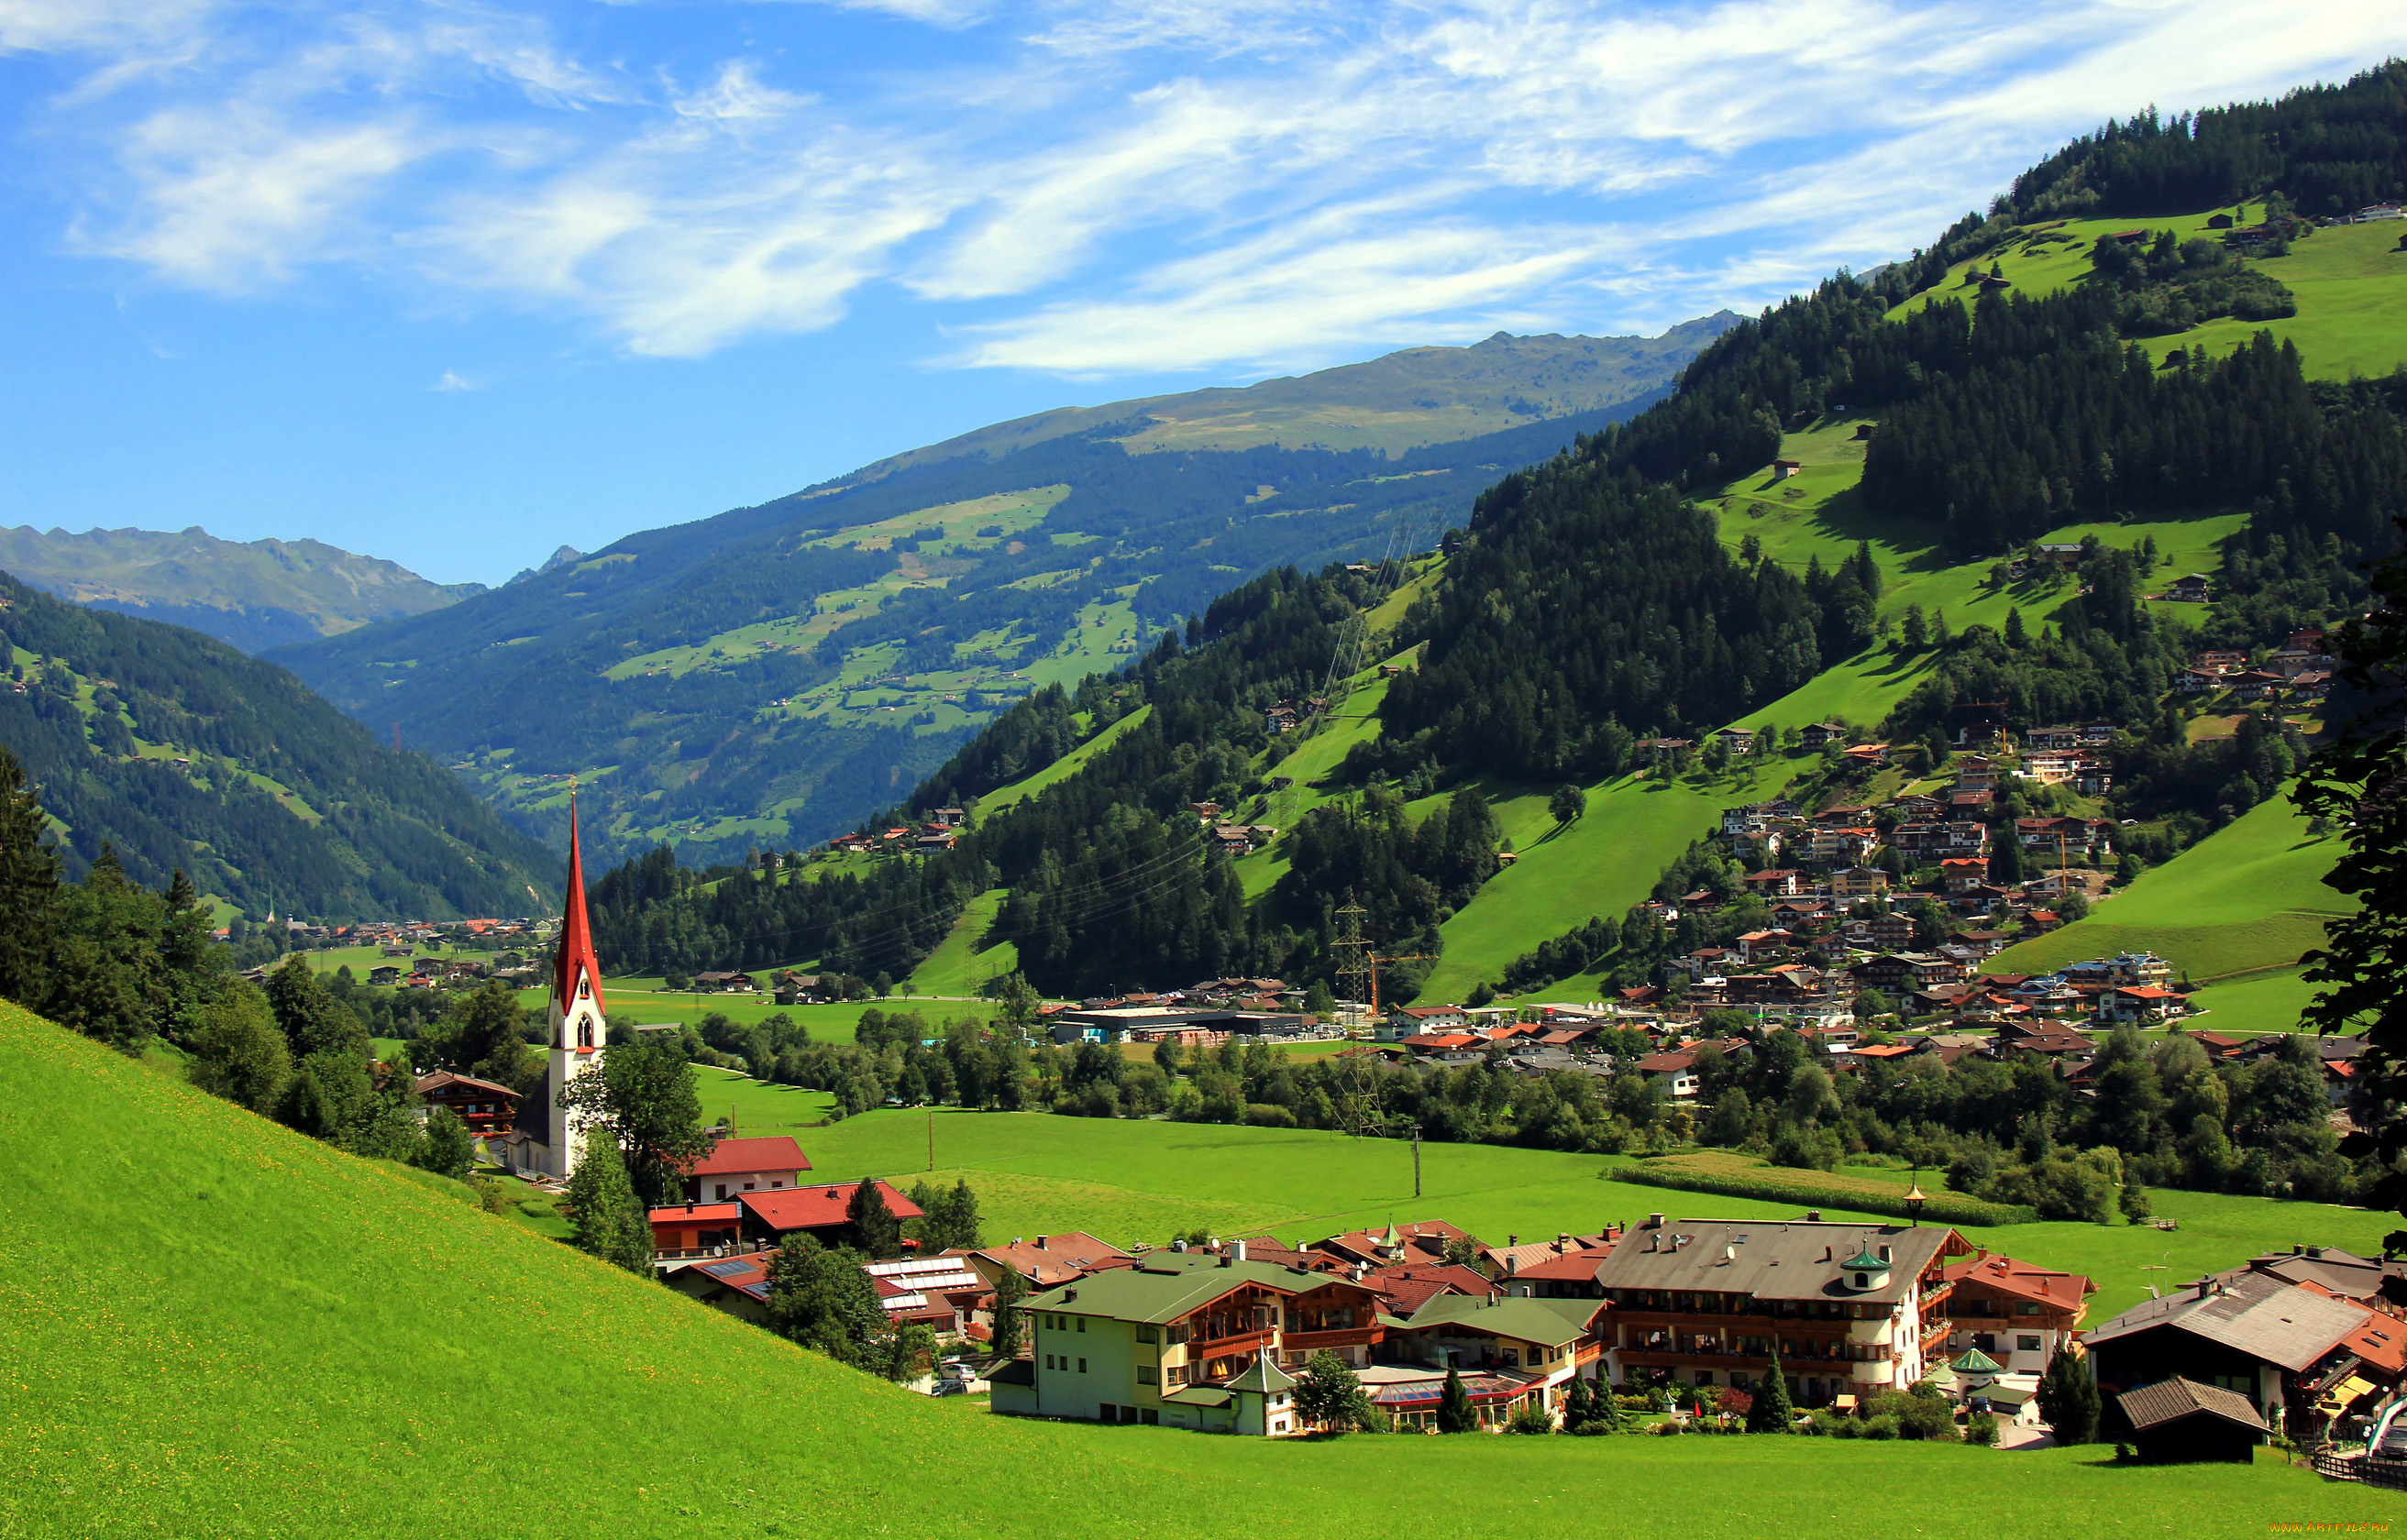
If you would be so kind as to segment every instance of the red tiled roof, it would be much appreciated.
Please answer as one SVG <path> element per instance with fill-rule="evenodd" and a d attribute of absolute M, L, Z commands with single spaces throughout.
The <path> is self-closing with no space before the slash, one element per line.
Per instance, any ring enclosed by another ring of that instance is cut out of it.
<path fill-rule="evenodd" d="M 686 1223 L 736 1222 L 740 1219 L 741 1206 L 733 1201 L 729 1203 L 676 1205 L 653 1208 L 648 1211 L 649 1222 L 656 1226 L 664 1223 Z"/>
<path fill-rule="evenodd" d="M 1682 1051 L 1651 1055 L 1638 1060 L 1633 1067 L 1640 1073 L 1678 1073 L 1694 1067 L 1696 1057 L 1694 1052 Z"/>
<path fill-rule="evenodd" d="M 738 1201 L 767 1225 L 780 1231 L 831 1227 L 846 1223 L 847 1208 L 859 1183 L 851 1182 L 742 1194 Z M 890 1184 L 880 1180 L 876 1184 L 889 1209 L 899 1219 L 920 1218 L 923 1211 Z"/>
<path fill-rule="evenodd" d="M 1391 1313 L 1408 1317 L 1431 1298 L 1443 1293 L 1458 1293 L 1475 1297 L 1490 1297 L 1498 1293 L 1497 1285 L 1474 1269 L 1458 1264 L 1403 1264 L 1368 1270 L 1360 1281 L 1388 1299 Z"/>
<path fill-rule="evenodd" d="M 2087 1276 L 2050 1269 L 2002 1255 L 1980 1253 L 1972 1257 L 1952 1259 L 1943 1265 L 1943 1276 L 1952 1283 L 1973 1282 L 2021 1297 L 2040 1302 L 2054 1309 L 2071 1311 L 2080 1308 L 2084 1296 L 2096 1292 L 2096 1286 Z"/>
<path fill-rule="evenodd" d="M 684 1175 L 695 1177 L 742 1174 L 771 1171 L 799 1171 L 811 1169 L 811 1165 L 790 1135 L 724 1139 L 696 1164 L 685 1169 Z"/>

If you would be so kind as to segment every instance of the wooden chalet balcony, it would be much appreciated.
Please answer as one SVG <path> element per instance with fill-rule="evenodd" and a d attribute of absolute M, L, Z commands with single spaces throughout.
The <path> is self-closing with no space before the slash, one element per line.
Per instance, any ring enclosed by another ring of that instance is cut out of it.
<path fill-rule="evenodd" d="M 1220 1337 L 1189 1339 L 1187 1346 L 1190 1362 L 1200 1363 L 1238 1353 L 1258 1351 L 1270 1348 L 1275 1334 L 1271 1328 L 1265 1327 Z"/>
<path fill-rule="evenodd" d="M 1313 1331 L 1288 1331 L 1282 1335 L 1281 1346 L 1287 1350 L 1305 1352 L 1371 1345 L 1381 1339 L 1381 1328 L 1373 1326 Z"/>

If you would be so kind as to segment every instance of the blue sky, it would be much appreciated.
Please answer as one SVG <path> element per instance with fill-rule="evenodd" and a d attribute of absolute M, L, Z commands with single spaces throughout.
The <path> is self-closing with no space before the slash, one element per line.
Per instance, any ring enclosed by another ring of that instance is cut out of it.
<path fill-rule="evenodd" d="M 2334 78 L 2407 48 L 2407 6 L 2219 1 L 2072 5 L 1738 0 L 1714 6 L 1446 0 L 1384 6 L 1236 0 L 798 0 L 252 5 L 215 0 L 0 0 L 0 524 L 204 528 L 229 538 L 312 535 L 449 580 L 498 581 L 548 553 L 778 495 L 890 452 L 1045 407 L 1259 378 L 1500 330 L 1645 333 L 1725 304 L 1749 310 L 1844 263 L 1862 267 L 1909 250 L 2064 138 L 2152 102 L 2170 111 Z"/>

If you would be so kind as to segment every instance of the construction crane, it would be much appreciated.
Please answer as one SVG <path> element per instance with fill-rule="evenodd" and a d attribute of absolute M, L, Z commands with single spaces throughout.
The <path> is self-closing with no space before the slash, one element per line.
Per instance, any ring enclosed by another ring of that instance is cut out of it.
<path fill-rule="evenodd" d="M 1389 955 L 1368 954 L 1365 959 L 1368 966 L 1369 980 L 1370 1006 L 1374 1026 L 1379 1013 L 1379 968 L 1384 964 L 1429 960 L 1435 960 L 1434 954 L 1407 954 Z"/>

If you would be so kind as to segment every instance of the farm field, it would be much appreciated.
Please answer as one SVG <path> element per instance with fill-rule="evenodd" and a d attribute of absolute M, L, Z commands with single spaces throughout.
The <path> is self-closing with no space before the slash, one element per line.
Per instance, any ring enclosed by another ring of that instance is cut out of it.
<path fill-rule="evenodd" d="M 904 1186 L 928 1173 L 931 1125 L 935 1176 L 966 1179 L 979 1194 L 989 1239 L 1083 1228 L 1117 1244 L 1160 1243 L 1200 1225 L 1220 1234 L 1270 1232 L 1289 1242 L 1415 1217 L 1450 1221 L 1489 1240 L 1588 1232 L 1659 1211 L 1691 1217 L 1797 1218 L 1798 1205 L 1679 1192 L 1599 1179 L 1604 1169 L 1631 1160 L 1483 1145 L 1423 1144 L 1423 1198 L 1414 1199 L 1410 1144 L 1327 1132 L 1007 1113 L 884 1109 L 801 1136 L 816 1177 L 833 1181 L 879 1175 Z M 2144 1297 L 2150 1283 L 2232 1264 L 2253 1254 L 2310 1241 L 2376 1252 L 2397 1217 L 2348 1208 L 2152 1189 L 2156 1211 L 2179 1222 L 2176 1231 L 2060 1222 L 1960 1228 L 1973 1243 L 2039 1263 L 2086 1272 L 2100 1284 L 2090 1319 L 2099 1322 Z M 1886 1219 L 1824 1208 L 1829 1217 Z"/>
<path fill-rule="evenodd" d="M 2308 837 L 2305 821 L 2286 799 L 2260 804 L 2172 860 L 2141 875 L 2124 894 L 2098 905 L 2087 918 L 2000 953 L 1992 970 L 2038 972 L 2073 961 L 2136 949 L 2155 950 L 2197 982 L 2286 968 L 2321 940 L 2326 921 L 2351 911 L 2351 901 L 2320 882 L 2340 852 L 2334 841 Z"/>

